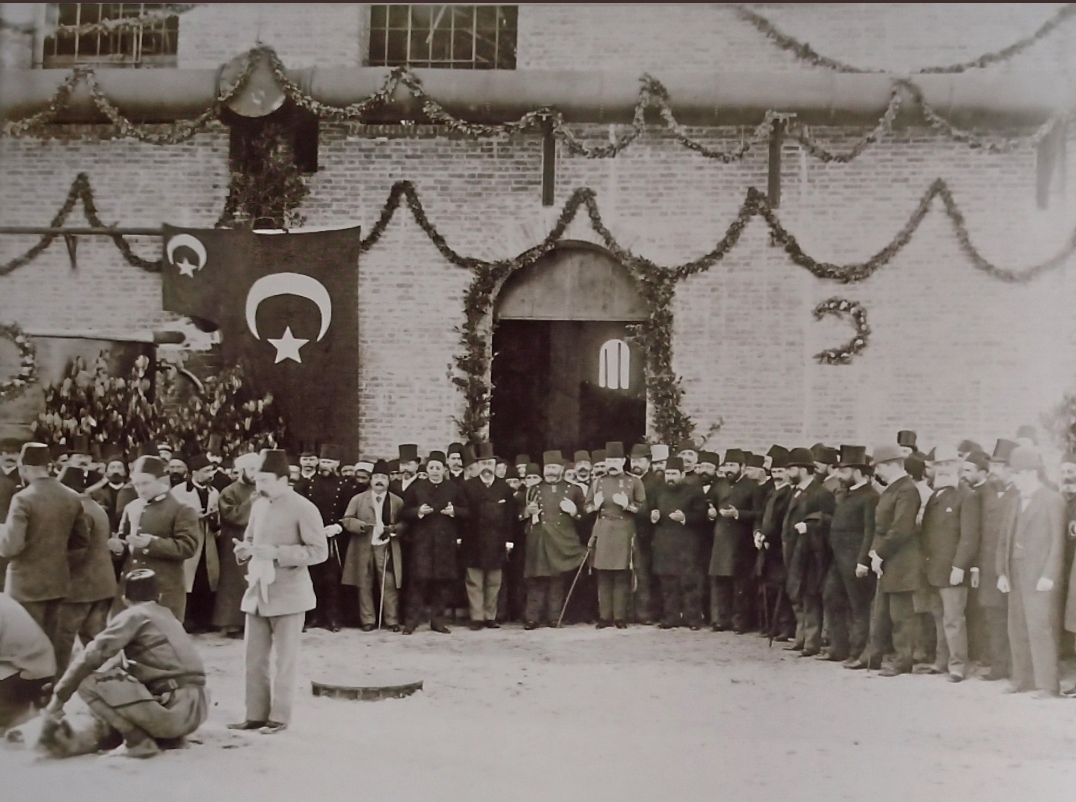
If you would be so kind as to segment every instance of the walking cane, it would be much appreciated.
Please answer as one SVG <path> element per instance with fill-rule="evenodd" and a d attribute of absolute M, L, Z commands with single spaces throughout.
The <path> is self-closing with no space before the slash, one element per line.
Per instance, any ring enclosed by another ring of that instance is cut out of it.
<path fill-rule="evenodd" d="M 382 627 L 382 620 L 384 603 L 386 579 L 391 559 L 391 540 L 387 545 L 382 573 L 381 588 L 379 601 L 378 620 L 378 630 L 380 631 Z"/>
<path fill-rule="evenodd" d="M 772 614 L 772 621 L 776 622 L 779 610 L 785 591 L 784 585 L 782 584 L 778 586 L 778 591 Z M 774 640 L 774 628 L 770 629 L 768 643 L 768 647 L 771 647 Z"/>
<path fill-rule="evenodd" d="M 565 599 L 555 627 L 560 629 L 564 615 L 572 594 L 575 588 L 583 568 L 587 563 L 590 553 L 593 536 L 588 544 L 586 552 L 577 570 Z"/>

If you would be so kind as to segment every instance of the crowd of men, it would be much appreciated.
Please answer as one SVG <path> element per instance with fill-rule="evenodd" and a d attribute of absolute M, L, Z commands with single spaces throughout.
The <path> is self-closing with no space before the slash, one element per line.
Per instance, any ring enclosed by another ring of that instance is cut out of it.
<path fill-rule="evenodd" d="M 95 453 L 81 437 L 59 455 L 41 444 L 0 441 L 0 555 L 7 564 L 5 592 L 22 610 L 0 609 L 6 622 L 26 613 L 48 640 L 51 662 L 32 647 L 34 668 L 4 662 L 14 624 L 0 629 L 0 720 L 16 683 L 23 700 L 56 682 L 67 696 L 86 683 L 105 658 L 147 636 L 150 651 L 167 641 L 174 666 L 150 677 L 181 688 L 204 686 L 204 671 L 184 635 L 216 629 L 247 641 L 248 717 L 235 728 L 275 731 L 287 726 L 295 650 L 305 625 L 339 631 L 344 623 L 411 634 L 422 624 L 447 635 L 453 610 L 465 604 L 471 630 L 519 619 L 526 629 L 580 622 L 625 629 L 631 623 L 758 634 L 799 654 L 891 676 L 914 672 L 965 680 L 974 661 L 989 668 L 985 680 L 1010 679 L 1009 690 L 1060 696 L 1059 666 L 1076 633 L 1076 454 L 1062 457 L 1057 490 L 1049 480 L 1031 429 L 986 451 L 973 441 L 920 453 L 913 431 L 874 447 L 770 448 L 765 455 L 730 448 L 722 457 L 686 441 L 677 446 L 608 444 L 603 451 L 499 459 L 488 442 L 419 454 L 417 445 L 400 445 L 397 458 L 343 465 L 338 447 L 247 454 L 226 465 L 214 451 L 185 458 L 161 442 L 128 457 L 111 448 Z M 133 752 L 150 751 L 144 723 L 131 741 L 112 713 L 99 715 Z M 186 724 L 204 719 L 204 697 L 189 697 Z M 269 688 L 269 653 L 277 650 L 279 687 Z M 86 693 L 112 711 L 96 687 Z M 76 639 L 83 653 L 70 669 Z"/>

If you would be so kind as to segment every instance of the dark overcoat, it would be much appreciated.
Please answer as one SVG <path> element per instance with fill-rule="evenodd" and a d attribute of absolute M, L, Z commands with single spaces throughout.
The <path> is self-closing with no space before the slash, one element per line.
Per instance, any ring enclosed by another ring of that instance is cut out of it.
<path fill-rule="evenodd" d="M 405 577 L 407 581 L 440 580 L 457 580 L 457 521 L 467 518 L 467 510 L 462 488 L 459 484 L 445 480 L 438 484 L 420 479 L 411 483 L 404 493 L 401 517 L 408 525 L 400 534 L 405 540 L 404 552 L 408 570 Z M 429 505 L 434 512 L 420 518 L 417 510 L 424 504 Z M 450 504 L 454 507 L 455 519 L 441 513 Z"/>
<path fill-rule="evenodd" d="M 653 526 L 652 553 L 653 557 L 652 570 L 655 575 L 669 577 L 694 576 L 698 571 L 700 543 L 695 530 L 706 522 L 707 501 L 700 485 L 681 482 L 673 486 L 665 484 L 655 485 L 652 500 L 648 495 L 649 509 L 658 511 L 660 518 Z M 669 515 L 678 510 L 683 512 L 686 520 L 682 523 L 672 520 Z"/>
<path fill-rule="evenodd" d="M 834 495 L 816 476 L 805 489 L 794 488 L 783 528 L 783 537 L 788 577 L 787 588 L 791 601 L 798 602 L 810 596 L 820 596 L 831 559 L 828 541 L 829 530 L 835 506 Z M 802 522 L 807 526 L 804 533 L 798 533 L 795 526 Z"/>
<path fill-rule="evenodd" d="M 970 585 L 970 574 L 967 570 L 978 553 L 981 524 L 981 499 L 973 489 L 962 483 L 956 487 L 941 487 L 936 489 L 925 506 L 921 528 L 923 544 L 926 579 L 928 585 L 937 588 L 949 587 L 952 568 L 956 567 L 965 571 L 962 586 Z"/>
<path fill-rule="evenodd" d="M 1003 609 L 1007 607 L 1007 597 L 997 589 L 997 569 L 998 553 L 1002 540 L 1002 532 L 1019 502 L 1019 494 L 1014 486 L 1006 486 L 994 477 L 990 478 L 976 490 L 980 498 L 981 512 L 980 540 L 977 558 L 973 564 L 980 568 L 980 580 L 976 595 L 977 602 L 982 607 Z"/>
<path fill-rule="evenodd" d="M 719 513 L 713 525 L 713 538 L 708 572 L 710 576 L 729 577 L 742 572 L 742 565 L 745 558 L 754 559 L 753 536 L 757 502 L 758 484 L 743 475 L 735 483 L 714 482 L 706 498 Z M 730 506 L 737 510 L 737 518 L 720 516 L 720 509 Z"/>
<path fill-rule="evenodd" d="M 463 484 L 463 493 L 468 514 L 466 523 L 461 525 L 461 558 L 465 567 L 488 571 L 503 570 L 506 556 L 506 545 L 514 536 L 514 526 L 518 516 L 516 493 L 503 479 L 494 478 L 488 489 L 480 477 L 474 477 Z"/>
<path fill-rule="evenodd" d="M 905 475 L 889 485 L 881 495 L 875 513 L 875 532 L 871 549 L 883 560 L 879 591 L 884 593 L 913 592 L 921 590 L 923 558 L 919 532 L 916 521 L 921 503 L 920 491 L 910 476 Z"/>

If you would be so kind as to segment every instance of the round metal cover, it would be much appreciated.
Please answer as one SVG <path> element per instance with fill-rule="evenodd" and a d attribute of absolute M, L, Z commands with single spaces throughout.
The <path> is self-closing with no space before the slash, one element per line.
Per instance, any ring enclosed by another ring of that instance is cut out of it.
<path fill-rule="evenodd" d="M 262 58 L 254 68 L 246 84 L 227 104 L 230 109 L 240 115 L 253 118 L 266 116 L 279 109 L 285 103 L 286 95 L 277 82 L 267 59 Z M 219 88 L 222 92 L 234 84 L 246 64 L 247 55 L 242 55 L 229 62 L 221 71 Z"/>
<path fill-rule="evenodd" d="M 311 681 L 313 696 L 319 696 L 366 701 L 373 701 L 393 698 L 400 699 L 411 695 L 423 688 L 423 681 L 402 684 L 371 684 L 357 685 Z"/>

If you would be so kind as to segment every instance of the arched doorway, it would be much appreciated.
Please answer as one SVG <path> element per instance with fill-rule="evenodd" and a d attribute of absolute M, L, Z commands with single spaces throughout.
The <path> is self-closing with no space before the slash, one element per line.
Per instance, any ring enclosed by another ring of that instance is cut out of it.
<path fill-rule="evenodd" d="M 643 350 L 628 337 L 628 326 L 647 319 L 646 306 L 627 270 L 602 249 L 587 243 L 564 243 L 532 265 L 517 272 L 505 282 L 494 308 L 495 325 L 491 377 L 494 388 L 491 403 L 490 439 L 501 454 L 510 459 L 517 453 L 528 453 L 537 461 L 544 449 L 560 449 L 569 457 L 574 448 L 599 449 L 609 440 L 621 440 L 627 446 L 644 438 L 646 423 L 646 399 Z"/>

